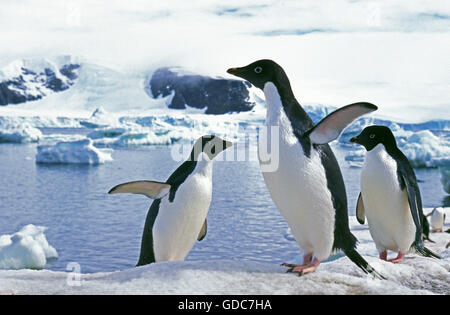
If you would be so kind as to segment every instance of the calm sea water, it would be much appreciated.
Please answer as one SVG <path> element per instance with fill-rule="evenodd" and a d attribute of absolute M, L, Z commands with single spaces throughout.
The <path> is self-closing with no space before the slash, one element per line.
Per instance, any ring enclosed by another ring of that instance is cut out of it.
<path fill-rule="evenodd" d="M 14 233 L 28 223 L 49 227 L 46 234 L 48 240 L 58 251 L 59 259 L 49 262 L 47 269 L 64 270 L 69 262 L 78 262 L 83 273 L 119 270 L 134 267 L 137 261 L 144 222 L 151 200 L 140 195 L 107 195 L 108 190 L 115 185 L 126 181 L 144 179 L 164 181 L 180 163 L 172 160 L 169 147 L 152 147 L 115 150 L 113 154 L 114 161 L 100 166 L 44 165 L 35 164 L 36 145 L 1 144 L 0 149 L 0 235 Z M 215 162 L 214 167 L 213 199 L 208 218 L 208 234 L 202 242 L 197 242 L 187 259 L 192 260 L 221 259 L 260 261 L 279 263 L 290 259 L 298 254 L 298 245 L 293 241 L 285 238 L 287 226 L 270 199 L 261 175 L 258 162 Z M 415 170 L 419 179 L 425 206 L 430 207 L 440 205 L 445 195 L 439 180 L 439 171 L 431 169 Z M 359 179 L 360 169 L 349 168 L 343 159 L 345 152 L 341 149 L 335 148 L 346 182 L 350 214 L 354 214 L 355 203 L 359 192 Z"/>

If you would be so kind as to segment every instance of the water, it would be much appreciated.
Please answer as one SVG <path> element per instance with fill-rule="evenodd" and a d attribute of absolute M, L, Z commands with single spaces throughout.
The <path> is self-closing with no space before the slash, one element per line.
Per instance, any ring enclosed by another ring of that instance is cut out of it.
<path fill-rule="evenodd" d="M 0 235 L 13 233 L 29 223 L 48 227 L 46 234 L 49 242 L 59 252 L 59 259 L 49 262 L 46 268 L 54 270 L 65 270 L 68 262 L 78 262 L 83 273 L 120 270 L 134 267 L 139 255 L 141 236 L 144 222 L 151 200 L 140 195 L 107 195 L 108 190 L 117 184 L 131 180 L 146 179 L 164 181 L 180 163 L 172 160 L 169 147 L 155 147 L 114 150 L 114 162 L 98 166 L 50 165 L 36 165 L 34 159 L 36 152 L 36 145 L 1 144 L 0 149 Z M 215 162 L 214 167 L 214 186 L 213 199 L 208 217 L 208 233 L 204 241 L 196 243 L 186 260 L 225 259 L 259 261 L 278 263 L 289 260 L 299 253 L 297 243 L 284 237 L 288 227 L 273 204 L 261 176 L 258 162 Z M 430 207 L 440 205 L 445 195 L 440 183 L 438 169 L 415 170 L 419 179 L 425 206 Z M 343 159 L 345 151 L 336 146 L 334 149 L 340 163 L 346 182 L 350 214 L 354 214 L 355 205 L 359 190 L 359 179 L 360 169 L 350 168 Z"/>

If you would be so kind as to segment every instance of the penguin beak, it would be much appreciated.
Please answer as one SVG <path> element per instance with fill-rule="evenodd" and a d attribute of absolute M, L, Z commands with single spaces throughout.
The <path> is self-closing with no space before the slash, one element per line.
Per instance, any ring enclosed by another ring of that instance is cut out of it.
<path fill-rule="evenodd" d="M 233 143 L 229 141 L 225 140 L 224 143 L 225 143 L 225 147 L 224 150 L 234 145 L 233 144 Z"/>
<path fill-rule="evenodd" d="M 243 68 L 231 68 L 227 70 L 227 73 L 240 77 L 243 72 L 244 72 Z"/>
<path fill-rule="evenodd" d="M 353 143 L 359 143 L 359 137 L 357 136 L 354 137 L 349 140 L 349 141 Z"/>

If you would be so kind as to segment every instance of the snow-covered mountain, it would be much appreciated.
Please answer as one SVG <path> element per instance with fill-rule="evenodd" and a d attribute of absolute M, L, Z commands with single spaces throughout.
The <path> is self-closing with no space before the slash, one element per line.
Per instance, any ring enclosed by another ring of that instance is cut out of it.
<path fill-rule="evenodd" d="M 173 94 L 169 104 L 169 108 L 180 109 L 184 109 L 188 106 L 194 108 L 205 109 L 205 114 L 221 114 L 246 111 L 250 111 L 256 104 L 250 101 L 249 89 L 252 85 L 247 82 L 240 80 L 233 79 L 215 78 L 200 75 L 179 73 L 177 69 L 163 68 L 159 68 L 154 73 L 149 83 L 149 89 L 153 97 L 164 97 Z"/>
<path fill-rule="evenodd" d="M 70 88 L 78 77 L 78 72 L 81 65 L 74 63 L 67 63 L 62 65 L 58 65 L 47 60 L 15 60 L 0 70 L 0 105 L 19 104 L 40 99 L 55 92 L 60 92 Z"/>

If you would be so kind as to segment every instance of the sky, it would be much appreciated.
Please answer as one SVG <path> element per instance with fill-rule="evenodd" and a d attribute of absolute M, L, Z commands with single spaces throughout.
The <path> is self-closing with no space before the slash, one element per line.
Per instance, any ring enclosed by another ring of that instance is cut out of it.
<path fill-rule="evenodd" d="M 5 0 L 0 9 L 0 46 L 5 48 L 0 53 L 0 67 L 20 58 L 51 58 L 62 55 L 76 56 L 87 62 L 142 76 L 161 66 L 181 66 L 192 72 L 227 77 L 226 68 L 242 66 L 261 58 L 270 58 L 282 65 L 291 79 L 294 92 L 301 103 L 341 106 L 358 101 L 369 101 L 379 106 L 378 115 L 404 121 L 416 121 L 441 118 L 450 120 L 450 5 L 449 1 L 364 1 L 329 0 L 325 1 L 270 1 L 266 0 L 236 1 L 219 1 L 215 0 L 189 1 L 176 0 L 166 1 L 70 1 L 32 0 L 16 1 Z"/>

